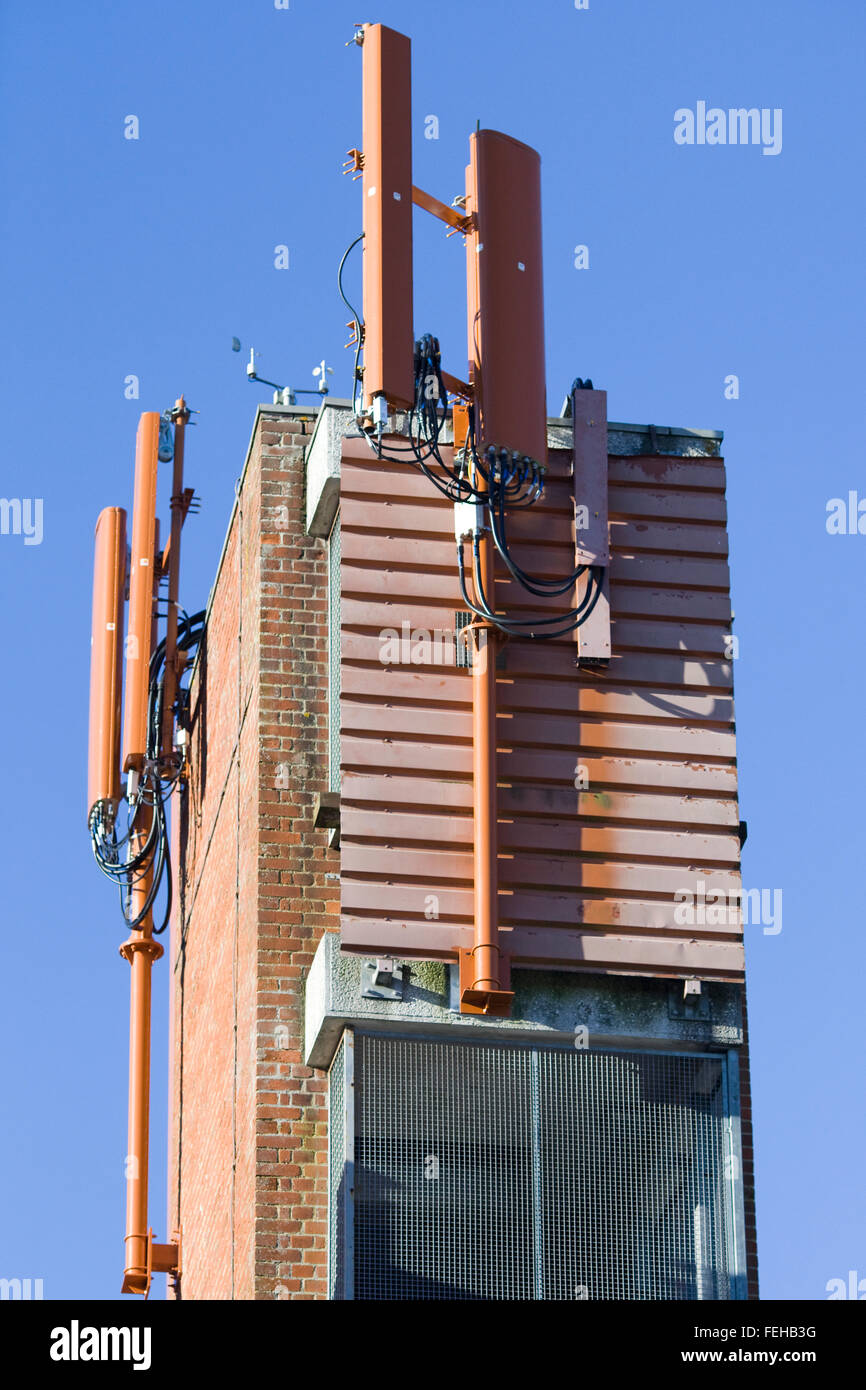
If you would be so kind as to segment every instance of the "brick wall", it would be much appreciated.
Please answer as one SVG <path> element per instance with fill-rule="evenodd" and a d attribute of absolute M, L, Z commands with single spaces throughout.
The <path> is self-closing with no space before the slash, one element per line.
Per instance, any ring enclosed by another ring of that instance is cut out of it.
<path fill-rule="evenodd" d="M 338 924 L 339 858 L 312 822 L 315 794 L 327 787 L 327 547 L 304 533 L 304 449 L 313 423 L 299 412 L 262 410 L 259 415 L 211 601 L 205 646 L 191 686 L 191 778 L 178 816 L 179 886 L 170 959 L 173 970 L 171 1118 L 169 1145 L 170 1224 L 183 1228 L 183 1271 L 179 1296 L 193 1299 L 312 1298 L 326 1296 L 327 1135 L 324 1078 L 302 1064 L 303 982 L 321 932 Z"/>

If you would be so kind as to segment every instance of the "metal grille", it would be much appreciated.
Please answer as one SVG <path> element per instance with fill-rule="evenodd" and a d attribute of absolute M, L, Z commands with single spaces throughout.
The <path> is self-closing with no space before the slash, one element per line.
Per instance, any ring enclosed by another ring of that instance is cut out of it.
<path fill-rule="evenodd" d="M 345 1038 L 338 1049 L 331 1066 L 329 1078 L 329 1298 L 338 1300 L 345 1298 L 344 1275 L 345 1261 L 341 1257 L 345 1247 L 344 1215 L 346 1204 L 343 1198 L 342 1186 L 346 1179 L 345 1126 L 345 1064 L 347 1045 Z"/>
<path fill-rule="evenodd" d="M 729 1295 L 724 1175 L 725 1113 L 722 1059 L 704 1057 L 543 1051 L 538 1054 L 542 1266 L 540 1296 L 547 1299 L 590 1298 L 641 1300 L 726 1299 Z"/>
<path fill-rule="evenodd" d="M 456 610 L 454 616 L 455 665 L 459 668 L 472 668 L 472 637 L 469 628 L 474 616 L 469 610 Z"/>
<path fill-rule="evenodd" d="M 727 1257 L 730 1221 L 725 1177 L 726 1103 L 724 1058 L 413 1040 L 358 1034 L 356 1046 L 355 1104 L 354 1297 L 361 1299 L 724 1299 L 731 1296 Z"/>
<path fill-rule="evenodd" d="M 330 535 L 328 546 L 329 600 L 329 790 L 339 791 L 341 783 L 340 771 L 341 755 L 340 691 L 341 603 L 341 541 L 340 514 L 338 510 Z"/>

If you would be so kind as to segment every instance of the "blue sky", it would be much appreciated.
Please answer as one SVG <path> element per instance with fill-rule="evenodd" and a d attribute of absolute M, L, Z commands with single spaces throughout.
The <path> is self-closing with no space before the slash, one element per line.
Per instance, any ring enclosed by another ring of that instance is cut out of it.
<path fill-rule="evenodd" d="M 360 187 L 339 174 L 345 150 L 360 143 L 360 51 L 345 46 L 358 19 L 382 20 L 413 37 L 415 182 L 447 201 L 462 190 L 468 135 L 477 119 L 529 143 L 542 153 L 548 398 L 552 414 L 577 374 L 608 390 L 610 419 L 725 430 L 738 661 L 735 665 L 742 811 L 749 824 L 745 886 L 783 890 L 782 933 L 747 929 L 762 1296 L 820 1300 L 829 1278 L 866 1275 L 862 1150 L 863 807 L 866 535 L 828 535 L 826 502 L 866 488 L 862 437 L 864 12 L 859 0 L 588 3 L 385 3 L 366 13 L 344 0 L 292 0 L 287 11 L 266 0 L 143 0 L 136 5 L 3 2 L 0 8 L 2 96 L 3 496 L 44 500 L 42 544 L 0 534 L 3 660 L 2 837 L 0 1276 L 44 1278 L 45 1297 L 115 1298 L 122 1269 L 129 968 L 116 953 L 123 934 L 113 894 L 92 863 L 86 830 L 86 735 L 93 522 L 104 504 L 129 505 L 138 412 L 163 409 L 182 391 L 199 414 L 187 448 L 187 471 L 204 504 L 186 528 L 181 602 L 191 611 L 206 603 L 259 395 L 242 369 L 251 342 L 263 375 L 304 388 L 324 355 L 335 395 L 349 395 L 351 366 L 335 267 L 360 225 Z M 416 328 L 438 334 L 451 372 L 466 373 L 462 241 L 416 213 Z M 674 143 L 674 111 L 696 105 L 782 109 L 782 150 Z M 151 1223 L 165 1239 L 166 964 L 156 967 Z M 273 268 L 277 244 L 290 247 L 290 269 Z M 424 139 L 425 115 L 439 116 L 439 140 Z M 139 117 L 140 139 L 124 139 L 124 117 Z M 589 269 L 574 269 L 575 246 L 589 246 Z M 123 397 L 128 375 L 140 378 L 140 400 Z M 739 377 L 739 399 L 724 398 L 728 375 Z"/>

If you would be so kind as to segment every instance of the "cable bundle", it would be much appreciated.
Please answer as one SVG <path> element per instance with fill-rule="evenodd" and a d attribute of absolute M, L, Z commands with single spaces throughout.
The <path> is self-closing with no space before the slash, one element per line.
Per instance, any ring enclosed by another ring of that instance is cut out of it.
<path fill-rule="evenodd" d="M 182 758 L 168 778 L 159 773 L 159 751 L 163 704 L 165 668 L 165 642 L 164 638 L 153 651 L 149 670 L 148 731 L 145 763 L 132 800 L 127 800 L 127 818 L 123 833 L 119 837 L 116 820 L 106 818 L 104 803 L 98 803 L 91 812 L 90 829 L 94 857 L 103 874 L 118 885 L 124 922 L 132 930 L 138 928 L 152 908 L 165 876 L 167 885 L 167 901 L 161 925 L 153 928 L 153 935 L 162 934 L 170 918 L 172 903 L 172 884 L 167 820 L 165 803 L 181 776 Z M 203 635 L 205 614 L 204 610 L 190 617 L 184 613 L 178 626 L 177 649 L 189 652 L 196 649 Z M 134 918 L 130 916 L 131 891 L 149 873 L 153 874 L 145 904 Z M 139 834 L 148 809 L 151 813 L 145 841 L 132 853 L 133 839 Z M 187 690 L 179 686 L 177 694 L 178 721 L 184 717 Z"/>
<path fill-rule="evenodd" d="M 543 494 L 545 467 L 537 460 L 491 445 L 480 456 L 476 446 L 475 410 L 471 403 L 468 408 L 469 426 L 465 445 L 450 464 L 443 459 L 438 445 L 448 406 L 448 397 L 441 374 L 441 359 L 438 339 L 427 334 L 415 345 L 415 402 L 408 421 L 409 437 L 405 446 L 391 442 L 387 453 L 382 447 L 380 429 L 378 438 L 364 432 L 377 457 L 415 463 L 439 491 L 454 503 L 472 502 L 486 510 L 486 526 L 476 520 L 472 530 L 475 603 L 468 597 L 462 538 L 457 541 L 457 557 L 462 597 L 471 611 L 509 635 L 532 639 L 554 639 L 573 631 L 589 618 L 602 592 L 603 570 L 590 566 L 587 592 L 577 607 L 549 618 L 512 618 L 493 612 L 483 588 L 480 561 L 480 538 L 482 529 L 488 529 L 498 551 L 513 578 L 532 596 L 548 599 L 563 596 L 589 568 L 582 564 L 566 576 L 553 580 L 527 574 L 512 555 L 507 538 L 507 510 L 532 506 Z"/>
<path fill-rule="evenodd" d="M 441 369 L 439 340 L 427 333 L 414 344 L 414 402 L 408 416 L 408 439 L 404 445 L 391 441 L 387 453 L 382 444 L 383 422 L 381 415 L 374 430 L 362 426 L 362 432 L 378 458 L 415 464 L 441 493 L 454 503 L 473 502 L 487 511 L 486 527 L 476 522 L 472 529 L 475 602 L 467 594 L 463 539 L 457 540 L 457 559 L 463 600 L 474 614 L 510 635 L 533 639 L 554 639 L 573 631 L 589 618 L 602 592 L 603 568 L 590 566 L 587 590 L 579 605 L 553 617 L 522 619 L 494 613 L 484 592 L 480 563 L 480 537 L 482 529 L 489 529 L 495 546 L 513 578 L 531 595 L 545 599 L 562 597 L 588 569 L 583 564 L 561 579 L 549 580 L 527 574 L 512 556 L 507 539 L 507 510 L 531 506 L 543 495 L 545 467 L 537 460 L 492 445 L 478 455 L 474 405 L 468 404 L 469 423 L 466 444 L 450 464 L 443 459 L 439 443 L 449 404 Z M 363 338 L 363 321 L 344 293 L 341 276 L 349 254 L 363 239 L 363 233 L 348 247 L 338 270 L 338 289 L 358 328 L 353 378 L 353 411 L 358 418 L 357 392 L 361 376 L 358 366 Z"/>

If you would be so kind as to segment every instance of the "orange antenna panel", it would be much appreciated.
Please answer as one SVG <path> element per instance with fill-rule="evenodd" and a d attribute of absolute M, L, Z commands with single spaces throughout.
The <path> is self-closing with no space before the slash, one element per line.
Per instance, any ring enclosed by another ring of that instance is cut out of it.
<path fill-rule="evenodd" d="M 88 817 L 98 803 L 107 803 L 108 816 L 112 818 L 120 797 L 120 745 L 123 635 L 126 567 L 126 511 L 117 507 L 106 507 L 99 515 L 95 530 L 91 654 L 88 794 Z"/>
<path fill-rule="evenodd" d="M 141 415 L 137 435 L 129 597 L 129 625 L 126 646 L 126 680 L 123 737 L 123 771 L 142 768 L 147 745 L 147 718 L 150 656 L 152 645 L 156 551 L 156 523 L 155 518 L 160 416 L 158 412 L 146 412 Z"/>
<path fill-rule="evenodd" d="M 466 213 L 475 219 L 467 240 L 468 340 L 470 375 L 475 390 L 477 439 L 480 446 L 496 445 L 546 463 L 547 448 L 540 177 L 540 155 L 528 146 L 498 131 L 482 130 L 470 135 L 470 162 L 466 172 Z"/>
<path fill-rule="evenodd" d="M 364 266 L 363 289 L 364 341 L 364 399 L 369 408 L 375 396 L 384 396 L 392 407 L 408 407 L 414 402 L 413 345 L 412 211 L 413 203 L 411 132 L 411 47 L 408 37 L 376 23 L 363 29 L 363 196 Z"/>

